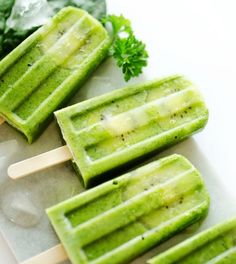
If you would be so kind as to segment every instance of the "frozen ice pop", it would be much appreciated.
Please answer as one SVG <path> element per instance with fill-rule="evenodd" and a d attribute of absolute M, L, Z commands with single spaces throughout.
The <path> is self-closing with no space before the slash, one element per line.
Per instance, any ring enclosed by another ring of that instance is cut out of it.
<path fill-rule="evenodd" d="M 224 222 L 212 227 L 207 230 L 202 232 L 187 240 L 159 255 L 149 260 L 148 264 L 210 264 L 236 264 L 236 218 L 232 218 Z"/>
<path fill-rule="evenodd" d="M 150 154 L 182 140 L 203 128 L 208 120 L 208 111 L 202 98 L 198 91 L 191 82 L 181 76 L 172 76 L 160 80 L 156 80 L 119 89 L 101 96 L 79 103 L 56 112 L 55 114 L 63 136 L 67 146 L 58 149 L 58 156 L 54 150 L 10 166 L 8 172 L 10 177 L 15 178 L 22 177 L 33 172 L 41 170 L 64 161 L 72 159 L 75 169 L 81 177 L 85 187 L 93 185 L 103 181 L 110 175 L 118 174 L 121 169 Z"/>
<path fill-rule="evenodd" d="M 204 184 L 201 176 L 191 163 L 182 156 L 178 155 L 171 155 L 171 156 L 155 161 L 117 178 L 76 196 L 53 207 L 48 209 L 47 212 L 52 224 L 73 264 L 108 264 L 127 263 L 134 258 L 186 228 L 206 216 L 209 205 L 209 196 Z"/>
<path fill-rule="evenodd" d="M 53 112 L 63 106 L 81 86 L 83 82 L 103 59 L 106 55 L 110 44 L 110 39 L 107 32 L 99 22 L 85 11 L 72 7 L 68 7 L 61 10 L 49 23 L 42 27 L 29 37 L 5 58 L 0 63 L 0 114 L 6 121 L 24 134 L 30 143 L 40 134 L 49 122 Z"/>
<path fill-rule="evenodd" d="M 205 126 L 208 118 L 208 112 L 204 102 L 198 91 L 192 84 L 192 83 L 181 76 L 173 76 L 161 80 L 157 80 L 124 88 L 84 102 L 60 110 L 55 113 L 57 120 L 62 132 L 63 137 L 73 157 L 72 160 L 76 169 L 82 176 L 85 186 L 89 185 L 104 174 L 112 171 L 144 156 L 169 145 L 179 142 Z"/>

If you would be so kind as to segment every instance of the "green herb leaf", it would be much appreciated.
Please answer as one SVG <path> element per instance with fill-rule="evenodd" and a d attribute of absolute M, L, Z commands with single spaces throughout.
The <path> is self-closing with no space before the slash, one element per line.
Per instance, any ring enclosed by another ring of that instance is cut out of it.
<path fill-rule="evenodd" d="M 4 33 L 6 25 L 6 21 L 9 16 L 11 12 L 12 7 L 14 4 L 14 0 L 0 0 L 0 59 L 2 54 L 4 50 Z"/>
<path fill-rule="evenodd" d="M 146 66 L 147 64 L 148 53 L 145 49 L 145 45 L 142 41 L 137 40 L 133 34 L 132 34 L 127 38 L 120 38 L 115 40 L 113 47 L 113 55 L 114 57 L 117 61 L 117 65 L 122 68 L 122 71 L 124 75 L 124 80 L 128 81 L 133 77 L 137 76 L 142 73 L 142 68 Z"/>
<path fill-rule="evenodd" d="M 108 16 L 103 18 L 102 21 L 105 24 L 109 22 L 112 24 L 113 35 L 116 36 L 121 33 L 124 32 L 130 33 L 131 29 L 131 24 L 129 20 L 127 19 L 122 15 L 118 16 L 114 15 L 108 15 Z"/>
<path fill-rule="evenodd" d="M 136 77 L 142 73 L 142 69 L 147 65 L 148 52 L 146 51 L 146 47 L 144 43 L 136 38 L 133 32 L 130 21 L 122 15 L 118 16 L 110 15 L 102 19 L 103 24 L 111 23 L 112 27 L 112 33 L 113 43 L 111 47 L 110 53 L 116 60 L 118 67 L 122 68 L 122 73 L 123 71 L 125 81 L 129 81 L 132 77 Z"/>

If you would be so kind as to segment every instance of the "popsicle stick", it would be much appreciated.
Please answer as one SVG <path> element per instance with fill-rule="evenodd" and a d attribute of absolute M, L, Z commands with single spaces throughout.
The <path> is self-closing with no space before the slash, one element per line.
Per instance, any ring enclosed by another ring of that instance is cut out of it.
<path fill-rule="evenodd" d="M 0 116 L 0 125 L 4 123 L 5 121 L 5 119 L 4 118 Z"/>
<path fill-rule="evenodd" d="M 66 145 L 53 150 L 44 153 L 25 160 L 19 162 L 14 164 L 10 165 L 8 169 L 8 175 L 13 179 L 17 179 L 28 175 L 32 173 L 37 172 L 52 166 L 62 163 L 71 159 L 72 158 L 71 153 Z"/>
<path fill-rule="evenodd" d="M 21 264 L 57 264 L 62 262 L 68 259 L 68 257 L 62 245 L 60 244 L 56 246 L 51 248 L 50 249 L 35 256 L 25 261 L 20 263 Z"/>

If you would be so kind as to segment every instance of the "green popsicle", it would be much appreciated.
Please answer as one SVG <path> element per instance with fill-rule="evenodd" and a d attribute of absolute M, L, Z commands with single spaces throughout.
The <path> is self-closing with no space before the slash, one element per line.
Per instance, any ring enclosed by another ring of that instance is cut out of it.
<path fill-rule="evenodd" d="M 178 142 L 198 131 L 204 127 L 208 119 L 208 111 L 202 98 L 198 91 L 191 82 L 181 76 L 172 76 L 160 80 L 156 80 L 123 88 L 106 94 L 60 110 L 55 113 L 58 123 L 60 127 L 65 141 L 72 155 L 72 160 L 77 171 L 82 175 L 82 179 L 86 187 L 101 181 L 102 177 L 110 173 L 114 178 L 114 172 L 130 163 L 138 160 L 153 152 Z"/>
<path fill-rule="evenodd" d="M 49 122 L 53 112 L 63 106 L 81 86 L 84 81 L 103 59 L 106 55 L 110 44 L 110 39 L 104 27 L 93 17 L 83 10 L 71 7 L 68 7 L 61 10 L 49 23 L 42 27 L 29 37 L 13 51 L 0 62 L 0 113 L 8 123 L 15 127 L 25 135 L 30 143 L 41 133 Z"/>
<path fill-rule="evenodd" d="M 236 218 L 233 218 L 210 228 L 200 233 L 176 246 L 157 256 L 148 261 L 148 264 L 214 264 L 236 264 Z"/>
<path fill-rule="evenodd" d="M 74 197 L 47 210 L 48 215 L 69 257 L 73 264 L 108 264 L 127 263 L 134 258 L 186 228 L 206 216 L 209 205 L 209 196 L 199 172 L 194 168 L 192 164 L 183 157 L 178 155 L 172 155 L 144 166 Z"/>

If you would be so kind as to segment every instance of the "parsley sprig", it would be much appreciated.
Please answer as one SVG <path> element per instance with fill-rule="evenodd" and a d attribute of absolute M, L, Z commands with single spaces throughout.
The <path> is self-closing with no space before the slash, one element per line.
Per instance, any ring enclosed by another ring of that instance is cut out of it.
<path fill-rule="evenodd" d="M 145 44 L 141 41 L 136 38 L 133 31 L 131 26 L 131 22 L 122 15 L 118 16 L 114 15 L 109 15 L 102 19 L 104 24 L 110 23 L 112 27 L 112 44 L 110 52 L 111 54 L 116 60 L 118 67 L 122 68 L 122 73 L 123 71 L 125 81 L 129 81 L 133 77 L 137 76 L 142 73 L 142 68 L 146 66 L 147 64 L 148 53 L 147 53 Z"/>

